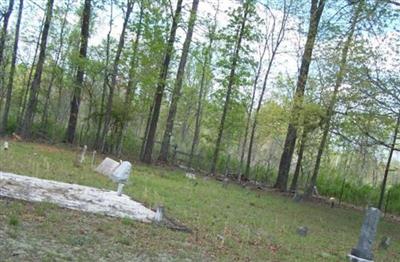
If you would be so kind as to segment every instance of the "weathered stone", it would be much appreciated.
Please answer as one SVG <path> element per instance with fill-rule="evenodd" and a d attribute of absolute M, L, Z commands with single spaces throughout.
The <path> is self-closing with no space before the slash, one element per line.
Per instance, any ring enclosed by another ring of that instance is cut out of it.
<path fill-rule="evenodd" d="M 367 209 L 366 215 L 362 227 L 357 246 L 351 250 L 351 255 L 355 257 L 363 259 L 372 261 L 373 259 L 372 247 L 381 213 L 379 209 L 371 207 Z M 350 261 L 360 261 L 354 259 Z"/>
<path fill-rule="evenodd" d="M 120 164 L 120 163 L 114 160 L 109 158 L 105 158 L 95 170 L 95 171 L 99 173 L 107 176 L 111 178 L 115 170 Z"/>
<path fill-rule="evenodd" d="M 3 146 L 4 150 L 8 150 L 9 148 L 9 144 L 6 140 L 4 143 L 4 148 Z"/>
<path fill-rule="evenodd" d="M 161 205 L 156 208 L 156 213 L 154 219 L 157 222 L 161 222 L 164 218 L 164 206 Z"/>
<path fill-rule="evenodd" d="M 123 161 L 121 164 L 116 167 L 112 174 L 112 178 L 115 182 L 120 183 L 124 183 L 127 181 L 132 169 L 132 167 L 131 163 L 127 161 Z"/>
<path fill-rule="evenodd" d="M 297 230 L 297 234 L 304 237 L 307 236 L 308 232 L 308 227 L 304 226 L 300 226 L 302 227 L 298 227 Z"/>
<path fill-rule="evenodd" d="M 391 242 L 391 238 L 387 236 L 384 236 L 381 240 L 379 247 L 386 250 L 387 249 L 389 248 Z"/>

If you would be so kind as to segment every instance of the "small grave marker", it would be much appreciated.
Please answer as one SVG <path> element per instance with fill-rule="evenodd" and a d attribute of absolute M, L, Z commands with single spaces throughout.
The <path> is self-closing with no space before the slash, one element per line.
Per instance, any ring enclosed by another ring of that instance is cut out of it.
<path fill-rule="evenodd" d="M 297 232 L 297 234 L 303 237 L 307 236 L 308 232 L 308 227 L 304 226 L 300 226 L 302 227 L 298 227 Z"/>
<path fill-rule="evenodd" d="M 391 238 L 387 236 L 384 236 L 381 241 L 379 246 L 381 249 L 385 249 L 385 250 L 389 248 L 391 242 Z"/>
<path fill-rule="evenodd" d="M 6 140 L 4 143 L 4 150 L 8 150 L 9 148 L 9 144 Z"/>

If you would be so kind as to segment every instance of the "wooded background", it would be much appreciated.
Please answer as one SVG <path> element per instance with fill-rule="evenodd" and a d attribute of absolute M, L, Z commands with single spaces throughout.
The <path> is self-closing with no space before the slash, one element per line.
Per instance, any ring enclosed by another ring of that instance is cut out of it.
<path fill-rule="evenodd" d="M 3 135 L 19 134 L 25 139 L 38 139 L 53 143 L 62 142 L 88 146 L 101 152 L 132 157 L 147 163 L 158 162 L 183 165 L 212 174 L 222 173 L 240 180 L 254 180 L 272 185 L 282 191 L 303 191 L 309 196 L 315 184 L 321 193 L 358 204 L 373 203 L 394 212 L 400 212 L 399 155 L 397 142 L 400 114 L 399 56 L 400 52 L 399 16 L 400 4 L 395 1 L 378 0 L 328 1 L 324 0 L 242 1 L 217 0 L 213 1 L 79 0 L 10 0 L 1 2 L 0 67 L 0 131 Z"/>

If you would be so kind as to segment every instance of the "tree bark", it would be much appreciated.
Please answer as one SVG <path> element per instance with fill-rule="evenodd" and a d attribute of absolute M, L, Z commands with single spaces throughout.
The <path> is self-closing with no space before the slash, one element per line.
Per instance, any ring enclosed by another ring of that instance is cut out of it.
<path fill-rule="evenodd" d="M 7 10 L 4 15 L 3 18 L 3 26 L 0 33 L 0 69 L 2 69 L 4 65 L 4 56 L 5 44 L 9 19 L 13 10 L 14 0 L 9 0 L 9 4 Z M 0 90 L 2 90 L 3 84 L 4 83 L 0 82 Z M 3 77 L 0 78 L 3 79 Z M 3 72 L 2 75 L 4 74 Z"/>
<path fill-rule="evenodd" d="M 105 117 L 101 139 L 101 150 L 103 153 L 105 149 L 106 139 L 110 126 L 112 113 L 113 101 L 114 92 L 117 80 L 118 70 L 121 54 L 124 47 L 125 39 L 125 34 L 129 19 L 131 13 L 133 8 L 134 2 L 133 0 L 127 0 L 127 7 L 126 11 L 123 25 L 119 40 L 115 57 L 113 65 L 113 70 L 111 76 L 111 84 L 109 88 L 109 92 L 106 107 Z"/>
<path fill-rule="evenodd" d="M 104 107 L 107 89 L 109 85 L 109 74 L 110 52 L 111 36 L 113 24 L 113 3 L 111 0 L 111 9 L 109 23 L 109 30 L 107 35 L 106 46 L 106 53 L 104 75 L 100 105 L 100 109 L 99 116 L 96 133 L 95 142 L 95 146 L 97 149 L 101 149 L 101 140 L 100 142 L 104 115 Z"/>
<path fill-rule="evenodd" d="M 393 137 L 392 143 L 389 154 L 387 162 L 384 173 L 384 177 L 382 182 L 380 196 L 378 204 L 378 209 L 382 210 L 382 207 L 385 193 L 385 189 L 386 187 L 388 174 L 389 172 L 392 159 L 393 153 L 395 149 L 397 138 L 399 130 L 400 122 L 400 113 L 399 111 L 397 118 L 396 124 Z"/>
<path fill-rule="evenodd" d="M 135 41 L 133 42 L 132 55 L 130 59 L 129 78 L 126 90 L 124 105 L 125 110 L 124 110 L 123 114 L 122 126 L 120 132 L 118 136 L 117 147 L 118 155 L 120 155 L 122 150 L 122 146 L 123 138 L 126 128 L 129 114 L 132 108 L 131 103 L 134 97 L 135 92 L 137 83 L 136 74 L 137 76 L 138 56 L 138 52 L 139 42 L 141 37 L 142 31 L 142 27 L 144 11 L 144 5 L 142 2 L 140 9 L 139 20 L 136 33 Z"/>
<path fill-rule="evenodd" d="M 37 55 L 39 50 L 41 36 L 43 32 L 44 23 L 45 19 L 44 18 L 40 27 L 39 35 L 37 39 L 36 44 L 35 50 L 32 62 L 30 67 L 28 79 L 26 82 L 24 82 L 25 89 L 21 98 L 18 108 L 19 108 L 17 118 L 18 127 L 17 128 L 17 132 L 20 132 L 22 128 L 23 122 L 23 117 L 25 113 L 25 110 L 28 97 L 29 89 L 34 70 L 34 66 L 36 62 Z"/>
<path fill-rule="evenodd" d="M 53 8 L 54 0 L 48 0 L 46 9 L 45 20 L 44 26 L 41 38 L 40 49 L 38 61 L 32 83 L 29 92 L 29 99 L 25 113 L 21 132 L 22 136 L 27 138 L 31 136 L 32 127 L 38 100 L 38 93 L 40 88 L 41 80 L 45 59 L 48 35 L 51 21 L 53 12 Z"/>
<path fill-rule="evenodd" d="M 307 136 L 307 132 L 308 131 L 304 130 L 303 131 L 300 143 L 300 147 L 298 153 L 298 157 L 294 174 L 292 180 L 290 188 L 291 193 L 292 192 L 296 192 L 298 185 L 298 179 L 300 175 L 300 172 L 302 168 L 302 161 L 304 153 L 306 142 Z"/>
<path fill-rule="evenodd" d="M 215 175 L 218 158 L 224 129 L 225 121 L 228 109 L 230 103 L 230 99 L 233 88 L 235 75 L 241 47 L 241 43 L 244 35 L 247 18 L 249 11 L 249 4 L 247 0 L 244 4 L 244 11 L 241 23 L 238 29 L 236 42 L 234 51 L 233 53 L 232 62 L 228 79 L 227 91 L 225 99 L 224 106 L 222 114 L 218 131 L 218 134 L 215 147 L 210 171 L 211 175 Z"/>
<path fill-rule="evenodd" d="M 148 132 L 145 136 L 146 141 L 143 154 L 142 161 L 147 163 L 151 163 L 152 159 L 152 154 L 154 145 L 157 126 L 161 107 L 162 100 L 167 78 L 168 70 L 175 40 L 177 27 L 178 27 L 178 21 L 179 21 L 182 8 L 182 0 L 178 0 L 175 12 L 172 23 L 169 37 L 164 56 L 164 58 L 160 73 L 156 91 L 154 96 L 154 100 L 151 119 L 150 119 Z"/>
<path fill-rule="evenodd" d="M 71 144 L 74 142 L 77 124 L 78 117 L 81 98 L 81 92 L 83 88 L 84 77 L 85 69 L 84 63 L 87 56 L 87 51 L 89 35 L 89 30 L 91 11 L 91 0 L 85 0 L 84 5 L 81 29 L 81 33 L 80 46 L 79 56 L 81 60 L 79 63 L 76 77 L 75 81 L 73 97 L 70 104 L 70 113 L 66 135 L 66 142 Z"/>
<path fill-rule="evenodd" d="M 41 122 L 41 128 L 45 130 L 47 129 L 48 119 L 48 112 L 50 101 L 51 94 L 54 82 L 57 75 L 56 71 L 58 67 L 62 52 L 62 51 L 64 44 L 64 32 L 67 21 L 67 17 L 70 6 L 68 1 L 67 3 L 66 10 L 62 21 L 59 38 L 60 42 L 59 46 L 57 50 L 56 61 L 55 59 L 54 67 L 51 74 L 50 80 L 46 94 L 43 112 Z"/>
<path fill-rule="evenodd" d="M 189 21 L 188 25 L 188 29 L 183 46 L 182 53 L 176 77 L 170 108 L 168 114 L 166 126 L 162 142 L 160 154 L 158 160 L 165 162 L 168 160 L 168 156 L 170 144 L 171 137 L 173 130 L 175 117 L 177 112 L 178 103 L 181 95 L 181 91 L 182 87 L 186 64 L 191 42 L 195 23 L 196 19 L 199 0 L 193 0 Z"/>
<path fill-rule="evenodd" d="M 325 0 L 312 0 L 311 3 L 309 28 L 307 38 L 300 68 L 300 72 L 297 80 L 296 89 L 293 101 L 293 106 L 291 112 L 291 116 L 285 141 L 283 150 L 280 161 L 278 175 L 276 182 L 274 187 L 279 189 L 281 191 L 286 191 L 288 178 L 293 154 L 297 137 L 297 129 L 293 122 L 294 120 L 299 119 L 301 109 L 310 65 L 312 58 L 312 54 L 320 20 L 325 4 Z"/>
<path fill-rule="evenodd" d="M 311 176 L 310 184 L 307 189 L 306 196 L 310 197 L 312 195 L 313 189 L 316 184 L 317 178 L 319 173 L 320 165 L 322 157 L 328 138 L 329 132 L 330 132 L 331 122 L 333 115 L 334 108 L 337 100 L 337 96 L 339 92 L 339 89 L 342 84 L 346 70 L 348 53 L 352 42 L 355 29 L 357 23 L 362 9 L 364 4 L 364 0 L 360 0 L 354 12 L 349 33 L 345 42 L 343 46 L 340 63 L 339 65 L 339 69 L 336 75 L 336 80 L 334 89 L 332 95 L 332 97 L 329 103 L 326 114 L 325 119 L 323 134 L 319 145 L 312 177 Z"/>
<path fill-rule="evenodd" d="M 23 0 L 20 0 L 19 3 L 18 16 L 16 24 L 15 34 L 14 41 L 12 57 L 11 66 L 8 83 L 7 88 L 6 99 L 4 111 L 2 120 L 2 124 L 0 127 L 0 134 L 5 133 L 7 129 L 8 121 L 9 111 L 11 104 L 13 85 L 14 77 L 16 66 L 17 55 L 18 49 L 19 36 L 21 20 L 22 18 L 23 4 Z"/>
<path fill-rule="evenodd" d="M 254 104 L 255 100 L 255 95 L 257 88 L 258 80 L 260 76 L 262 65 L 268 42 L 268 38 L 266 38 L 266 39 L 262 53 L 258 63 L 258 67 L 256 73 L 253 84 L 252 96 L 250 105 L 249 105 L 246 123 L 244 138 L 241 151 L 240 162 L 238 170 L 238 180 L 240 183 L 242 175 L 242 170 L 245 154 L 245 148 L 246 150 L 248 136 L 253 109 Z"/>

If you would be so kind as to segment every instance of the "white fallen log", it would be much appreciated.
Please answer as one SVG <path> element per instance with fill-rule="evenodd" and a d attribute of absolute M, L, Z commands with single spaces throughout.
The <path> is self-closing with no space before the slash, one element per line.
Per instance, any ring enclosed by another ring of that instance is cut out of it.
<path fill-rule="evenodd" d="M 125 195 L 118 196 L 117 192 L 104 190 L 75 184 L 71 184 L 25 176 L 8 173 L 0 172 L 0 196 L 34 202 L 50 202 L 65 208 L 82 211 L 102 214 L 115 217 L 125 217 L 144 222 L 152 222 L 155 218 L 155 212 L 143 206 L 142 204 L 131 199 Z"/>

